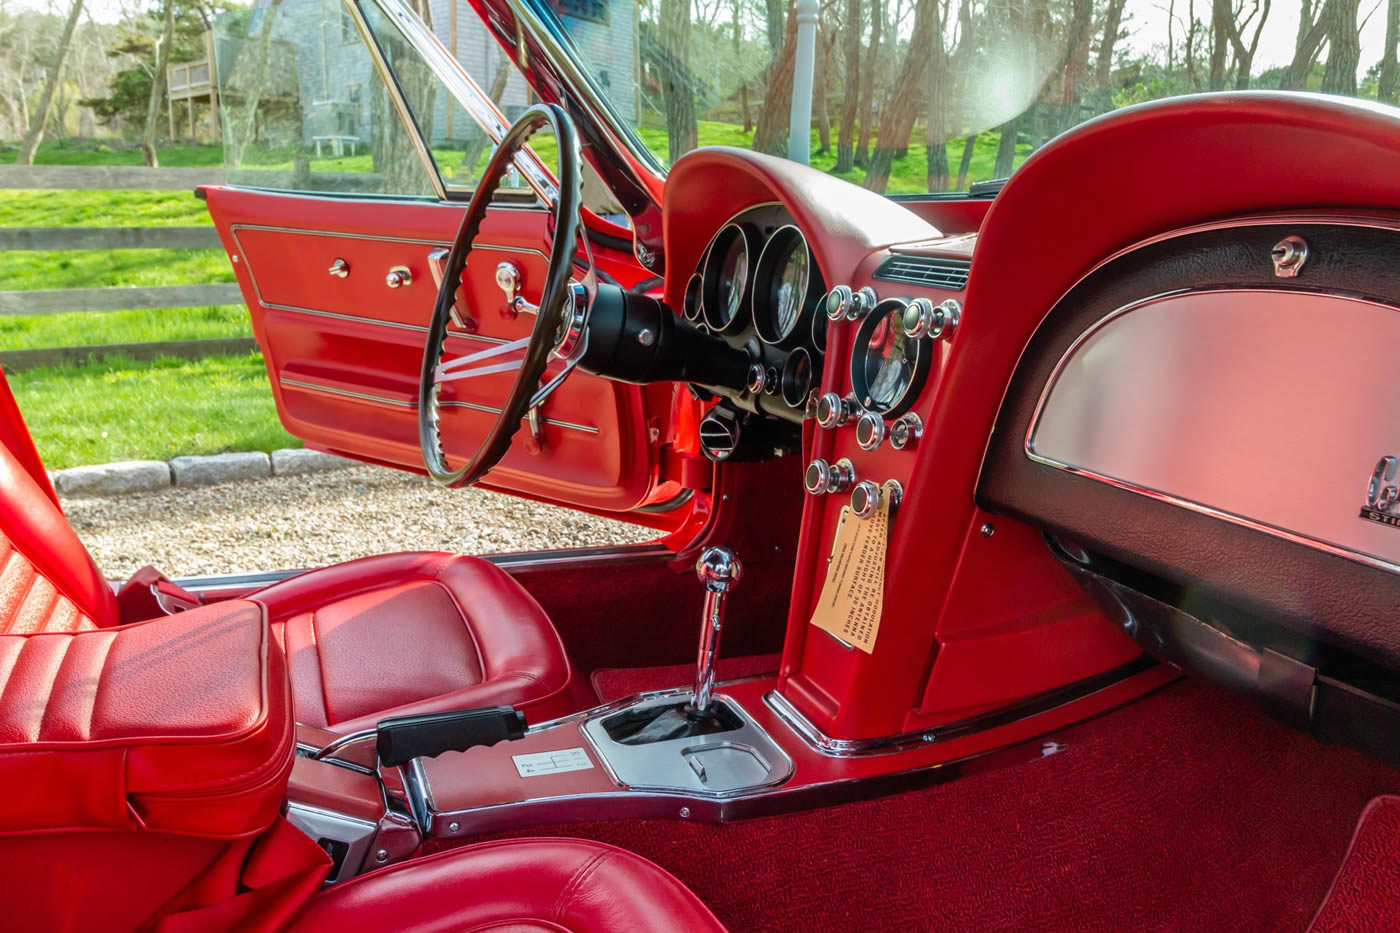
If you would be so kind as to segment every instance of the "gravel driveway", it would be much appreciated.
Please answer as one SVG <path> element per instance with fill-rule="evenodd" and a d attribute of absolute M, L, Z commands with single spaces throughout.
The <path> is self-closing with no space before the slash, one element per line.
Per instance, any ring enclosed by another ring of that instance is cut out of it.
<path fill-rule="evenodd" d="M 150 563 L 172 576 L 312 567 L 384 552 L 421 549 L 484 553 L 629 543 L 650 540 L 658 534 L 653 530 L 476 489 L 445 491 L 422 477 L 381 467 L 363 466 L 335 471 L 197 488 L 179 488 L 113 498 L 65 498 L 63 504 L 69 519 L 105 574 L 119 579 Z"/>

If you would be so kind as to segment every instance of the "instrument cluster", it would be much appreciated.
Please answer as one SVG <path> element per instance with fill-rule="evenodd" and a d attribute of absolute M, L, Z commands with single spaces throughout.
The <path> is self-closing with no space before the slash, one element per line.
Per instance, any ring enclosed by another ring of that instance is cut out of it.
<path fill-rule="evenodd" d="M 751 360 L 745 394 L 728 400 L 737 411 L 715 410 L 701 429 L 702 442 L 712 459 L 739 459 L 742 446 L 756 455 L 794 445 L 800 439 L 766 427 L 762 444 L 740 445 L 740 433 L 753 426 L 743 413 L 762 415 L 793 425 L 800 425 L 810 397 L 819 380 L 828 319 L 822 310 L 826 292 L 823 276 L 805 236 L 780 205 L 764 205 L 740 213 L 722 226 L 709 243 L 684 291 L 683 315 L 697 327 L 745 350 Z"/>

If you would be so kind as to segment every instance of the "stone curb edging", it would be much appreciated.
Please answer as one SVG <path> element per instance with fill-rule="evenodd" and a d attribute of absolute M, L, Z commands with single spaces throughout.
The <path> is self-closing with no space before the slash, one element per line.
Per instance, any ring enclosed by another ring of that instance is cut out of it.
<path fill-rule="evenodd" d="M 49 473 L 50 479 L 59 493 L 69 496 L 99 496 L 158 490 L 174 486 L 204 486 L 242 480 L 320 472 L 358 465 L 356 461 L 304 448 L 288 448 L 265 452 L 237 452 L 203 456 L 181 456 L 168 461 L 131 461 L 76 467 Z"/>

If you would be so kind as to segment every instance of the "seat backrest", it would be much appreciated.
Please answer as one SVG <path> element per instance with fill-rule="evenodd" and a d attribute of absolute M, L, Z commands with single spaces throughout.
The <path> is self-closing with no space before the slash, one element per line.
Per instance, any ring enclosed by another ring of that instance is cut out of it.
<path fill-rule="evenodd" d="M 58 507 L 8 448 L 0 444 L 0 633 L 65 632 L 116 625 L 119 618 L 114 592 Z"/>

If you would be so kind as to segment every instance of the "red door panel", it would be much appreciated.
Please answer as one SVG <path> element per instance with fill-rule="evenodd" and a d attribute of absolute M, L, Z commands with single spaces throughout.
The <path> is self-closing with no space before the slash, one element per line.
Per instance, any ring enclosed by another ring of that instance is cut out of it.
<path fill-rule="evenodd" d="M 265 359 L 279 413 L 287 430 L 310 444 L 362 460 L 421 470 L 417 430 L 417 387 L 427 327 L 436 294 L 429 251 L 449 245 L 464 210 L 460 205 L 354 200 L 216 187 L 204 189 L 208 205 L 238 276 Z M 658 451 L 650 441 L 646 391 L 576 371 L 543 405 L 537 426 L 522 425 L 512 450 L 487 478 L 491 487 L 590 510 L 625 511 L 645 502 L 656 482 Z M 535 318 L 505 314 L 504 296 L 495 283 L 496 264 L 507 259 L 521 270 L 524 296 L 537 301 L 547 262 L 549 214 L 535 209 L 499 208 L 488 213 L 464 279 L 458 310 L 477 328 L 472 333 L 453 327 L 446 348 L 450 358 L 529 334 Z M 443 388 L 443 433 L 450 462 L 459 463 L 474 452 L 494 420 L 514 373 L 450 382 Z M 385 277 L 394 267 L 406 267 L 412 280 L 407 287 L 389 288 Z M 337 258 L 344 261 L 349 275 L 338 277 L 328 271 Z"/>

